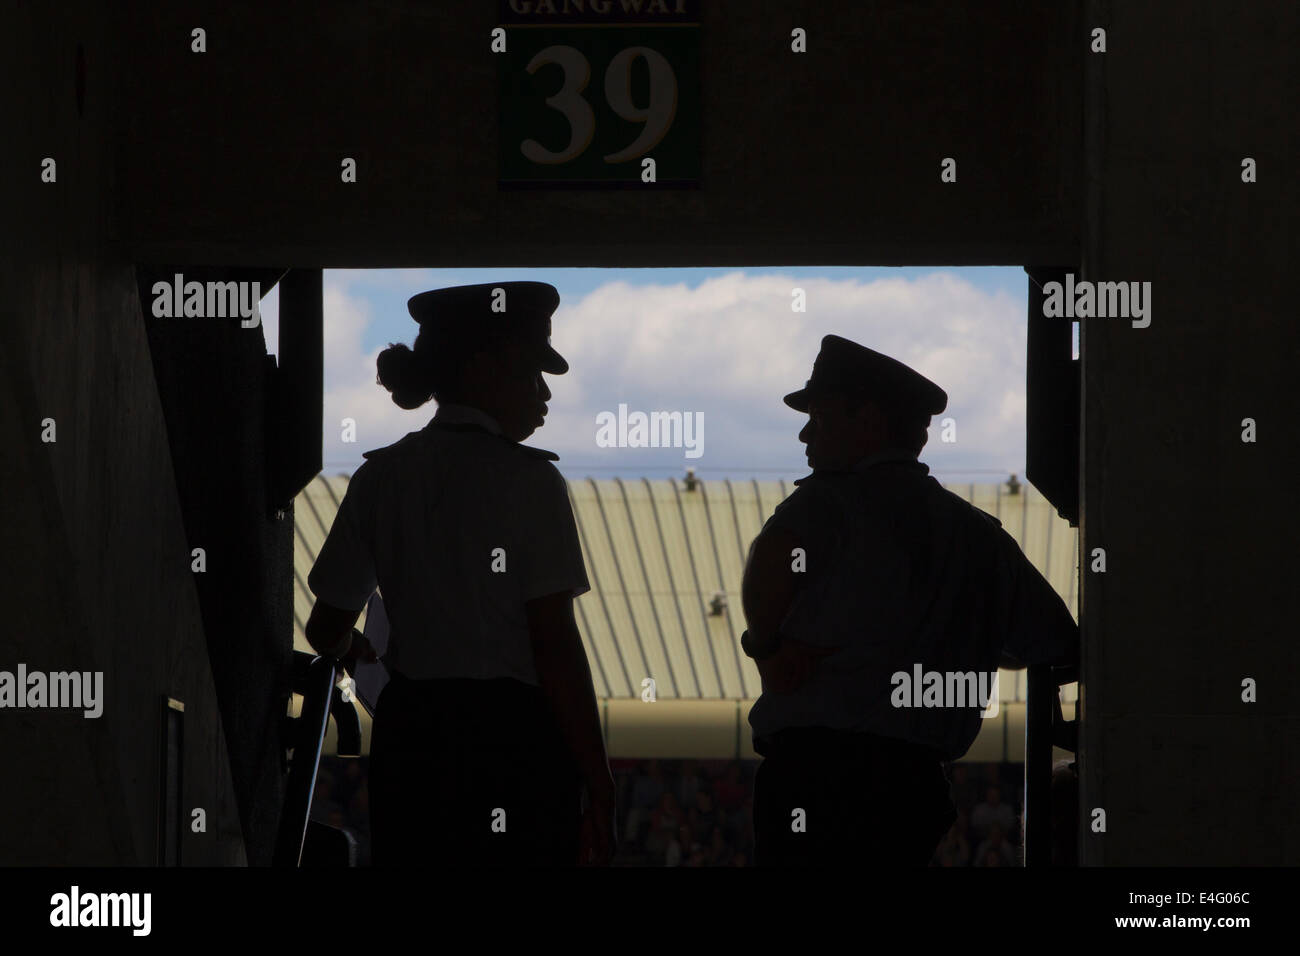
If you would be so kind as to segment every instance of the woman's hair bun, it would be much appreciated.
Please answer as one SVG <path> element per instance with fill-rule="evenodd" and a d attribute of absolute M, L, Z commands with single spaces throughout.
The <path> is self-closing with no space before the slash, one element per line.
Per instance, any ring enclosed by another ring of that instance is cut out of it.
<path fill-rule="evenodd" d="M 377 382 L 390 392 L 394 403 L 404 409 L 414 409 L 427 402 L 433 396 L 433 388 L 426 370 L 416 354 L 406 344 L 391 344 L 381 352 L 377 359 Z"/>

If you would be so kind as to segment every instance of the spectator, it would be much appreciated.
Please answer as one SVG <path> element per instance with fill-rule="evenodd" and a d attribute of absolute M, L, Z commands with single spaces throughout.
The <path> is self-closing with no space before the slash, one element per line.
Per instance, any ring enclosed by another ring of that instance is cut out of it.
<path fill-rule="evenodd" d="M 730 814 L 738 810 L 746 799 L 746 788 L 744 783 L 741 779 L 741 764 L 737 761 L 732 761 L 726 767 L 723 772 L 715 782 L 713 790 L 718 808 L 726 813 Z"/>
<path fill-rule="evenodd" d="M 692 827 L 692 831 L 698 834 L 704 831 L 700 824 L 700 815 L 697 807 L 691 806 L 686 810 L 685 817 L 686 822 Z"/>
<path fill-rule="evenodd" d="M 643 770 L 637 774 L 632 789 L 630 802 L 631 808 L 646 811 L 651 810 L 660 800 L 665 788 L 662 771 L 658 760 L 652 758 L 646 762 Z"/>
<path fill-rule="evenodd" d="M 683 824 L 669 844 L 665 856 L 665 865 L 673 867 L 682 865 L 684 860 L 698 848 L 694 840 L 689 825 Z"/>
<path fill-rule="evenodd" d="M 672 792 L 666 789 L 660 796 L 659 805 L 651 814 L 649 831 L 645 840 L 645 850 L 655 864 L 664 862 L 666 852 L 683 821 L 683 815 Z"/>
<path fill-rule="evenodd" d="M 936 863 L 942 867 L 965 867 L 971 864 L 971 846 L 967 835 L 969 815 L 967 810 L 958 808 L 957 819 L 936 850 Z"/>
<path fill-rule="evenodd" d="M 696 792 L 695 796 L 694 807 L 698 814 L 697 818 L 694 822 L 699 826 L 699 832 L 706 833 L 718 822 L 718 815 L 714 808 L 713 796 L 703 785 Z"/>
<path fill-rule="evenodd" d="M 1001 826 L 995 823 L 990 826 L 987 839 L 978 848 L 975 855 L 979 866 L 1013 866 L 1015 862 L 1015 856 L 1011 846 L 1005 840 Z M 992 863 L 987 861 L 992 857 L 996 857 L 998 862 Z"/>
<path fill-rule="evenodd" d="M 977 802 L 977 789 L 975 783 L 971 780 L 967 765 L 960 763 L 950 764 L 950 793 L 952 801 L 958 811 L 964 810 L 969 811 Z"/>
<path fill-rule="evenodd" d="M 689 807 L 694 805 L 696 792 L 700 789 L 703 783 L 697 772 L 693 762 L 686 761 L 678 782 L 678 796 L 682 806 Z"/>
<path fill-rule="evenodd" d="M 708 842 L 705 847 L 705 866 L 725 866 L 731 859 L 733 851 L 721 826 L 715 824 L 710 831 Z"/>
<path fill-rule="evenodd" d="M 1001 801 L 1001 791 L 998 785 L 990 785 L 986 792 L 985 801 L 976 805 L 970 814 L 970 830 L 975 840 L 987 839 L 993 825 L 998 825 L 1004 835 L 1015 829 L 1015 813 L 1009 805 Z"/>
<path fill-rule="evenodd" d="M 619 806 L 626 814 L 623 841 L 637 845 L 642 842 L 649 817 L 653 809 L 659 802 L 664 792 L 663 774 L 659 762 L 653 758 L 640 766 L 634 763 L 628 777 L 623 779 L 626 784 L 621 794 Z"/>

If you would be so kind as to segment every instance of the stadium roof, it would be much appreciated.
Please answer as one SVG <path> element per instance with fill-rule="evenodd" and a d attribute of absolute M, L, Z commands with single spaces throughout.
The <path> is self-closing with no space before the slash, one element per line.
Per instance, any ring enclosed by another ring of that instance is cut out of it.
<path fill-rule="evenodd" d="M 752 755 L 744 720 L 761 687 L 756 667 L 738 648 L 744 623 L 739 588 L 748 547 L 774 509 L 795 487 L 784 480 L 616 479 L 570 479 L 568 483 L 592 590 L 576 601 L 578 621 L 603 709 L 611 749 L 642 756 L 688 756 L 693 747 L 666 739 L 696 735 L 699 748 Z M 943 486 L 996 517 L 1077 616 L 1077 532 L 1031 484 L 1019 484 L 1013 492 L 1005 482 Z M 302 631 L 315 601 L 305 582 L 348 485 L 347 476 L 321 476 L 299 495 L 295 504 L 295 648 L 310 651 Z M 990 755 L 972 759 L 1014 759 L 1023 746 L 1024 671 L 1001 671 L 999 685 L 1002 713 L 988 720 L 973 751 Z M 643 680 L 653 678 L 656 702 L 677 707 L 643 708 Z M 619 747 L 612 714 L 626 739 Z"/>

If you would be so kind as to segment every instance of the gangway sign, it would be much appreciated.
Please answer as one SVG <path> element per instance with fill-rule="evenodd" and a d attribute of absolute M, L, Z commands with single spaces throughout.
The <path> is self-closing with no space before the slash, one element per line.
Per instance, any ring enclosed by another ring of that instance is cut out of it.
<path fill-rule="evenodd" d="M 700 0 L 500 0 L 498 31 L 491 44 L 498 63 L 499 95 L 499 186 L 510 188 L 691 188 L 700 185 Z"/>

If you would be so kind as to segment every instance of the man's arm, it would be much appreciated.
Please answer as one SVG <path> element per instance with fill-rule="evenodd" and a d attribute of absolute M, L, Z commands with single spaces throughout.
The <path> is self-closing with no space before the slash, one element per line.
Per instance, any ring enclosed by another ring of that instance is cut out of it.
<path fill-rule="evenodd" d="M 1064 600 L 1024 554 L 1016 543 L 1008 535 L 1010 560 L 1013 570 L 1011 632 L 1002 652 L 1003 662 L 1010 660 L 1012 670 L 1032 665 L 1073 666 L 1078 664 L 1080 647 L 1079 629 Z"/>
<path fill-rule="evenodd" d="M 1024 669 L 1026 665 L 1012 654 L 1004 648 L 1001 652 L 999 663 L 999 669 L 1014 670 Z"/>
<path fill-rule="evenodd" d="M 791 692 L 806 683 L 820 658 L 835 652 L 835 648 L 819 648 L 781 637 L 780 629 L 804 583 L 803 574 L 794 570 L 794 549 L 802 547 L 800 537 L 791 530 L 778 526 L 766 529 L 755 539 L 746 566 L 742 583 L 742 600 L 749 634 L 746 652 L 755 660 L 766 691 L 780 694 Z M 754 646 L 763 649 L 756 658 L 751 650 Z"/>
<path fill-rule="evenodd" d="M 772 647 L 779 639 L 779 630 L 793 603 L 802 582 L 800 574 L 792 570 L 793 551 L 801 545 L 792 531 L 777 526 L 761 532 L 752 544 L 742 581 L 742 601 L 747 627 L 752 643 L 760 647 Z"/>

